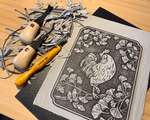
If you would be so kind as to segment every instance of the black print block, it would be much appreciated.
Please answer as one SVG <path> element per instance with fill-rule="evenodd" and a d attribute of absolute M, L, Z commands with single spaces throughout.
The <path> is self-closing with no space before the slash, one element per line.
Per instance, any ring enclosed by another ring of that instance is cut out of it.
<path fill-rule="evenodd" d="M 132 98 L 134 94 L 134 90 L 136 83 L 136 78 L 138 73 L 138 69 L 142 52 L 142 48 L 139 43 L 134 40 L 129 39 L 122 36 L 98 29 L 93 28 L 89 27 L 84 27 L 79 33 L 76 42 L 72 48 L 71 55 L 66 61 L 54 87 L 52 93 L 51 91 L 51 96 L 55 105 L 72 113 L 80 116 L 86 119 L 103 120 L 127 120 L 130 114 L 130 110 L 132 103 Z"/>

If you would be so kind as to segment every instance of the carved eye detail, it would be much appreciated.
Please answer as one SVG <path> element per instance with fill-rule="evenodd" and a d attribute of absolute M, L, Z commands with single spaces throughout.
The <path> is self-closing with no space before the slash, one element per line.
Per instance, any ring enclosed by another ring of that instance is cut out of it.
<path fill-rule="evenodd" d="M 32 23 L 29 25 L 32 27 L 36 26 Z"/>
<path fill-rule="evenodd" d="M 29 48 L 26 48 L 25 50 L 26 52 L 29 51 Z"/>

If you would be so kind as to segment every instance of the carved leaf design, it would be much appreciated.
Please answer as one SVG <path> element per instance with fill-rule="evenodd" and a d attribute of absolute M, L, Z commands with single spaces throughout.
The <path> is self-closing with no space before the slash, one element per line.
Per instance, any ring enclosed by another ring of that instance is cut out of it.
<path fill-rule="evenodd" d="M 81 111 L 85 111 L 85 109 L 83 105 L 79 105 L 78 103 L 77 108 Z"/>
<path fill-rule="evenodd" d="M 87 44 L 83 44 L 85 48 L 86 46 L 88 49 L 89 45 Z"/>
<path fill-rule="evenodd" d="M 129 103 L 129 99 L 126 99 L 125 102 L 128 106 Z"/>
<path fill-rule="evenodd" d="M 77 78 L 77 82 L 78 84 L 82 84 L 83 81 L 79 75 Z"/>
<path fill-rule="evenodd" d="M 99 120 L 106 120 L 102 117 L 101 116 Z"/>
<path fill-rule="evenodd" d="M 113 117 L 109 117 L 111 118 L 108 118 L 108 120 L 113 120 Z"/>
<path fill-rule="evenodd" d="M 128 88 L 132 88 L 131 87 L 130 83 L 126 82 L 123 83 L 123 84 L 126 89 Z"/>
<path fill-rule="evenodd" d="M 119 52 L 121 55 L 122 56 L 126 56 L 126 52 L 124 50 L 120 49 Z"/>
<path fill-rule="evenodd" d="M 123 117 L 118 108 L 111 108 L 110 111 L 111 115 L 115 118 L 122 118 Z"/>
<path fill-rule="evenodd" d="M 79 97 L 79 100 L 84 103 L 88 103 L 88 100 L 84 97 Z"/>
<path fill-rule="evenodd" d="M 96 42 L 96 45 L 99 46 L 100 46 L 100 42 Z"/>
<path fill-rule="evenodd" d="M 64 93 L 65 89 L 64 91 L 64 87 L 62 87 L 61 85 L 57 87 L 57 91 L 61 92 L 59 93 Z"/>
<path fill-rule="evenodd" d="M 108 95 L 112 95 L 113 97 L 115 89 L 110 89 L 106 91 L 107 96 Z"/>
<path fill-rule="evenodd" d="M 100 93 L 100 89 L 97 87 L 95 87 L 96 92 L 99 94 Z"/>
<path fill-rule="evenodd" d="M 72 95 L 70 91 L 69 90 L 67 94 L 67 98 L 71 103 L 72 101 Z"/>
<path fill-rule="evenodd" d="M 116 47 L 117 50 L 121 48 L 120 44 L 117 44 Z"/>
<path fill-rule="evenodd" d="M 123 93 L 119 92 L 117 94 L 116 92 L 116 97 L 119 98 L 123 96 Z"/>
<path fill-rule="evenodd" d="M 122 47 L 126 45 L 127 41 L 128 40 L 122 40 L 120 41 L 119 42 L 120 46 Z"/>
<path fill-rule="evenodd" d="M 119 80 L 123 82 L 127 80 L 128 79 L 124 76 L 120 75 L 119 78 Z"/>
<path fill-rule="evenodd" d="M 130 60 L 129 59 L 127 56 L 123 56 L 125 57 L 122 57 L 122 61 L 125 63 L 126 63 Z"/>
<path fill-rule="evenodd" d="M 103 45 L 107 45 L 107 42 L 101 41 L 100 40 L 100 44 Z"/>
<path fill-rule="evenodd" d="M 78 101 L 78 99 L 77 94 L 78 94 L 76 89 L 73 89 L 72 93 L 72 97 L 73 101 Z"/>
<path fill-rule="evenodd" d="M 122 91 L 122 89 L 121 85 L 118 85 L 117 91 Z"/>
<path fill-rule="evenodd" d="M 71 73 L 74 71 L 72 68 L 68 67 L 67 70 L 70 74 Z"/>
<path fill-rule="evenodd" d="M 69 75 L 63 74 L 60 80 L 61 81 L 65 81 L 67 79 Z"/>
<path fill-rule="evenodd" d="M 111 107 L 115 108 L 117 103 L 113 102 L 115 101 L 113 99 L 110 103 Z"/>
<path fill-rule="evenodd" d="M 94 119 L 98 118 L 99 116 L 102 112 L 102 110 L 100 104 L 97 104 L 93 106 L 92 111 L 92 115 Z"/>
<path fill-rule="evenodd" d="M 108 103 L 112 100 L 113 100 L 113 99 L 112 95 L 108 95 L 102 99 L 104 100 L 104 101 Z"/>
<path fill-rule="evenodd" d="M 98 103 L 101 107 L 102 110 L 104 110 L 108 108 L 108 106 L 107 102 L 102 99 L 100 99 Z"/>
<path fill-rule="evenodd" d="M 128 70 L 128 67 L 126 65 L 122 65 L 122 68 L 126 70 Z"/>
<path fill-rule="evenodd" d="M 70 74 L 69 78 L 68 78 L 70 83 L 75 83 L 77 75 L 78 74 L 72 74 L 74 73 Z"/>
<path fill-rule="evenodd" d="M 132 47 L 133 43 L 129 42 L 127 45 L 127 47 Z"/>
<path fill-rule="evenodd" d="M 84 50 L 79 48 L 75 48 L 74 51 L 77 53 L 83 53 L 84 51 Z"/>
<path fill-rule="evenodd" d="M 77 108 L 78 103 L 77 102 L 73 102 L 72 104 L 74 108 Z"/>

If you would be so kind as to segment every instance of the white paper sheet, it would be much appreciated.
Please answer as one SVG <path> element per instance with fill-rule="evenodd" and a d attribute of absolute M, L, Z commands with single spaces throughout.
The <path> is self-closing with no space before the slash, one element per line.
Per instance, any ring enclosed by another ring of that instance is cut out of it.
<path fill-rule="evenodd" d="M 89 27 L 100 29 L 101 31 L 105 31 L 109 33 L 119 35 L 129 39 L 138 41 L 142 49 L 140 54 L 141 58 L 139 61 L 137 73 L 135 78 L 136 83 L 133 87 L 132 93 L 134 94 L 132 98 L 130 98 L 131 102 L 130 101 L 130 106 L 128 110 L 128 114 L 127 117 L 122 116 L 124 115 L 119 115 L 114 117 L 112 111 L 115 109 L 111 108 L 110 116 L 111 114 L 113 118 L 117 117 L 121 119 L 118 120 L 126 119 L 124 120 L 140 120 L 142 116 L 144 106 L 145 96 L 147 88 L 149 72 L 150 71 L 149 62 L 150 58 L 149 54 L 150 48 L 150 33 L 134 28 L 110 21 L 92 16 L 90 16 L 82 23 L 86 26 L 91 26 Z M 71 120 L 76 120 L 95 119 L 99 118 L 100 119 L 107 119 L 106 115 L 102 115 L 99 113 L 92 114 L 92 111 L 90 116 L 86 115 L 84 109 L 81 108 L 84 106 L 80 106 L 81 111 L 74 108 L 66 108 L 63 106 L 55 102 L 52 98 L 52 92 L 54 92 L 54 86 L 58 83 L 55 81 L 57 81 L 60 75 L 64 68 L 67 58 L 62 59 L 58 58 L 54 63 L 47 76 L 36 97 L 34 101 L 34 104 L 52 112 L 53 112 L 61 116 Z M 59 55 L 67 56 L 71 54 L 70 53 L 71 49 L 74 49 L 74 45 L 77 39 L 76 39 L 78 35 L 81 28 L 82 28 L 80 25 L 76 24 L 73 33 L 72 37 L 68 40 L 68 42 L 63 48 Z M 108 77 L 111 79 L 105 79 L 105 81 L 98 82 L 100 87 L 101 86 L 100 84 L 111 81 L 115 75 L 116 74 L 112 74 Z M 112 68 L 112 71 L 116 71 L 118 69 L 116 64 L 116 68 Z M 88 107 L 88 103 L 84 105 L 86 106 L 87 105 Z M 113 65 L 113 62 L 109 63 Z M 96 108 L 96 106 L 98 104 L 94 104 Z M 81 114 L 83 111 L 83 115 Z M 82 54 L 77 54 L 80 55 Z"/>

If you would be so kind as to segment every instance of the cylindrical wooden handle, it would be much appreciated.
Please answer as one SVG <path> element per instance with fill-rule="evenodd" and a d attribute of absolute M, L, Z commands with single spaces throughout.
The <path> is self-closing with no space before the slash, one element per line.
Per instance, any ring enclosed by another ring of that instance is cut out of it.
<path fill-rule="evenodd" d="M 30 21 L 26 28 L 22 31 L 20 35 L 19 35 L 22 42 L 26 44 L 28 44 L 32 43 L 32 42 L 36 36 L 38 31 L 40 27 L 37 23 L 32 21 L 31 23 Z"/>
<path fill-rule="evenodd" d="M 50 61 L 58 54 L 61 49 L 61 47 L 59 46 L 57 46 L 55 47 L 47 53 L 44 55 L 40 57 L 42 58 L 38 58 L 40 59 L 33 65 L 29 71 L 27 71 L 19 76 L 16 80 L 15 83 L 17 86 L 23 86 L 32 75 L 40 70 Z"/>
<path fill-rule="evenodd" d="M 15 84 L 18 86 L 23 86 L 25 84 L 32 74 L 32 72 L 30 71 L 28 71 L 22 74 L 16 79 Z"/>
<path fill-rule="evenodd" d="M 33 68 L 35 73 L 36 72 L 41 69 L 50 61 L 58 54 L 61 49 L 61 47 L 59 46 L 55 46 L 57 47 L 52 48 L 52 50 L 51 50 L 47 53 L 39 58 L 39 60 L 33 65 L 32 70 Z"/>
<path fill-rule="evenodd" d="M 18 69 L 20 71 L 25 71 L 25 70 L 29 65 L 31 61 L 32 60 L 34 55 L 35 55 L 36 52 L 35 49 L 34 49 L 29 45 L 27 46 L 14 58 L 13 63 L 16 69 Z"/>

